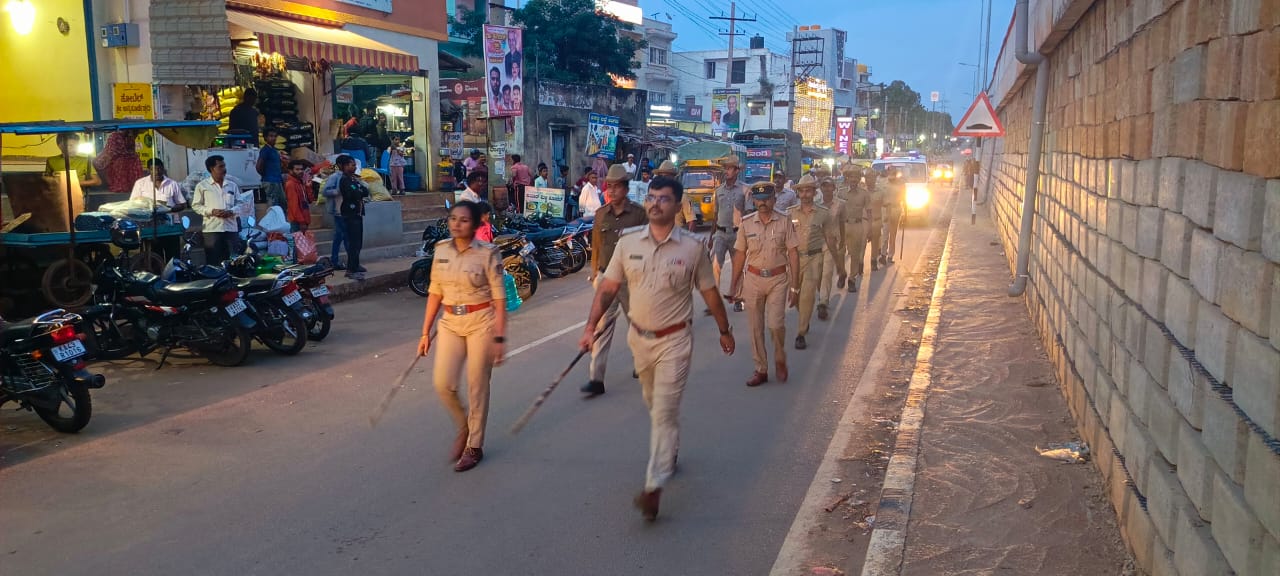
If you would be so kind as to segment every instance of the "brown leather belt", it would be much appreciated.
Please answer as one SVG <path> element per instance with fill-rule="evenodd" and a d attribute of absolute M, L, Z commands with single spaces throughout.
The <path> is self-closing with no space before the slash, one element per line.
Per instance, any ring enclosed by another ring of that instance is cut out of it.
<path fill-rule="evenodd" d="M 647 331 L 633 325 L 632 326 L 639 336 L 646 338 L 653 339 L 661 338 L 676 333 L 689 327 L 692 322 L 688 320 L 654 331 Z"/>
<path fill-rule="evenodd" d="M 447 312 L 456 316 L 460 316 L 480 311 L 491 307 L 493 302 L 484 302 L 476 304 L 443 305 L 443 309 Z"/>
<path fill-rule="evenodd" d="M 767 278 L 777 276 L 785 273 L 787 269 L 786 265 L 780 266 L 770 269 L 763 269 L 748 265 L 746 270 L 749 272 L 763 278 Z"/>

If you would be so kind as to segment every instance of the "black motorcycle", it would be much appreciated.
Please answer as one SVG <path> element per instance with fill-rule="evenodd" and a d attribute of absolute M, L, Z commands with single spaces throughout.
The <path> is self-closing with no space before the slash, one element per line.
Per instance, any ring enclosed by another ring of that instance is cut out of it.
<path fill-rule="evenodd" d="M 427 297 L 430 280 L 431 265 L 434 255 L 434 250 L 437 243 L 450 237 L 446 219 L 442 218 L 424 230 L 422 237 L 423 244 L 419 252 L 420 258 L 411 265 L 409 276 L 409 285 L 412 291 L 420 296 Z"/>
<path fill-rule="evenodd" d="M 82 339 L 82 317 L 60 309 L 45 313 L 29 321 L 6 323 L 0 317 L 0 405 L 13 401 L 23 409 L 32 410 L 51 427 L 59 432 L 74 433 L 84 428 L 91 418 L 92 404 L 89 390 L 103 387 L 106 381 L 103 375 L 86 372 L 84 359 L 89 353 Z"/>
<path fill-rule="evenodd" d="M 258 323 L 246 314 L 248 306 L 230 276 L 186 282 L 166 282 L 157 275 L 145 272 L 130 272 L 120 264 L 139 243 L 137 225 L 127 221 L 118 221 L 112 229 L 112 242 L 122 250 L 119 260 L 102 262 L 96 275 L 95 304 L 81 314 L 88 327 L 89 355 L 95 359 L 120 359 L 136 353 L 143 357 L 158 349 L 164 350 L 158 368 L 163 366 L 173 348 L 186 348 L 220 366 L 237 366 L 244 362 L 250 351 L 250 332 Z"/>

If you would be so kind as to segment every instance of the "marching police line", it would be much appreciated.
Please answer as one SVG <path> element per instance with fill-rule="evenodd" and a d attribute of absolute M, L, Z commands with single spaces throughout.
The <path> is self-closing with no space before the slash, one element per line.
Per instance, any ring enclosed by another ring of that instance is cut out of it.
<path fill-rule="evenodd" d="M 606 203 L 594 214 L 592 274 L 595 295 L 579 346 L 592 354 L 590 380 L 583 390 L 590 398 L 604 394 L 605 365 L 618 314 L 626 313 L 630 325 L 626 335 L 651 421 L 650 452 L 644 488 L 633 501 L 648 521 L 657 517 L 662 490 L 677 469 L 679 438 L 679 406 L 693 360 L 693 293 L 699 293 L 718 327 L 721 350 L 731 356 L 737 347 L 725 303 L 743 304 L 749 320 L 754 371 L 745 384 L 754 388 L 769 381 L 765 328 L 774 347 L 774 376 L 783 383 L 788 378 L 784 316 L 786 307 L 800 307 L 800 329 L 794 347 L 804 351 L 811 315 L 827 321 L 833 275 L 836 288 L 856 292 L 864 274 L 866 244 L 870 241 L 872 271 L 893 263 L 894 237 L 905 199 L 905 188 L 897 177 L 880 187 L 874 172 L 845 164 L 839 181 L 820 170 L 804 176 L 793 186 L 800 202 L 788 212 L 776 210 L 778 186 L 766 181 L 748 188 L 738 180 L 742 167 L 735 156 L 720 160 L 726 179 L 716 191 L 717 215 L 709 238 L 677 226 L 685 191 L 668 162 L 657 170 L 642 205 L 628 199 L 629 179 L 620 165 L 606 175 Z M 469 470 L 481 461 L 491 366 L 503 361 L 506 331 L 500 261 L 491 245 L 473 239 L 480 213 L 468 202 L 461 202 L 450 211 L 452 257 L 435 260 L 419 353 L 424 356 L 431 345 L 431 329 L 439 312 L 445 312 L 439 329 L 450 344 L 436 356 L 435 387 L 459 430 L 451 452 L 457 471 Z M 464 365 L 468 376 L 469 408 L 461 407 L 457 384 Z M 730 292 L 720 294 L 726 258 L 731 266 Z M 880 230 L 888 224 L 888 243 Z"/>

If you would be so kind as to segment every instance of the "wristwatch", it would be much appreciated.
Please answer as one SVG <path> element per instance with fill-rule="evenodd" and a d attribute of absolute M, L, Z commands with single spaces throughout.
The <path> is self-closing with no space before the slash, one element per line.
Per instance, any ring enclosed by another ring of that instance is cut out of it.
<path fill-rule="evenodd" d="M 495 336 L 493 339 L 494 343 L 502 344 L 505 343 L 505 337 L 503 336 Z"/>
<path fill-rule="evenodd" d="M 790 292 L 793 293 L 798 294 L 800 293 L 800 289 L 798 288 L 792 287 L 794 288 L 790 288 Z"/>
<path fill-rule="evenodd" d="M 731 335 L 732 333 L 732 327 L 731 325 L 725 330 L 720 331 L 720 335 Z"/>

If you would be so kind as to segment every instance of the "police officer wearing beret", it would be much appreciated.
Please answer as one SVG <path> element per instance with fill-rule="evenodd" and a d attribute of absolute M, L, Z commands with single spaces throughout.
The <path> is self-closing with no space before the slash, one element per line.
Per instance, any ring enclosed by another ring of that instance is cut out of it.
<path fill-rule="evenodd" d="M 733 272 L 731 294 L 738 294 L 741 286 L 741 298 L 745 301 L 752 332 L 752 349 L 755 371 L 745 384 L 752 388 L 768 381 L 768 370 L 765 333 L 766 326 L 772 335 L 775 355 L 775 376 L 784 383 L 788 377 L 785 347 L 785 309 L 798 303 L 799 291 L 799 239 L 790 219 L 775 211 L 776 185 L 771 182 L 760 182 L 751 187 L 751 195 L 756 211 L 743 219 L 737 235 L 732 262 Z"/>

